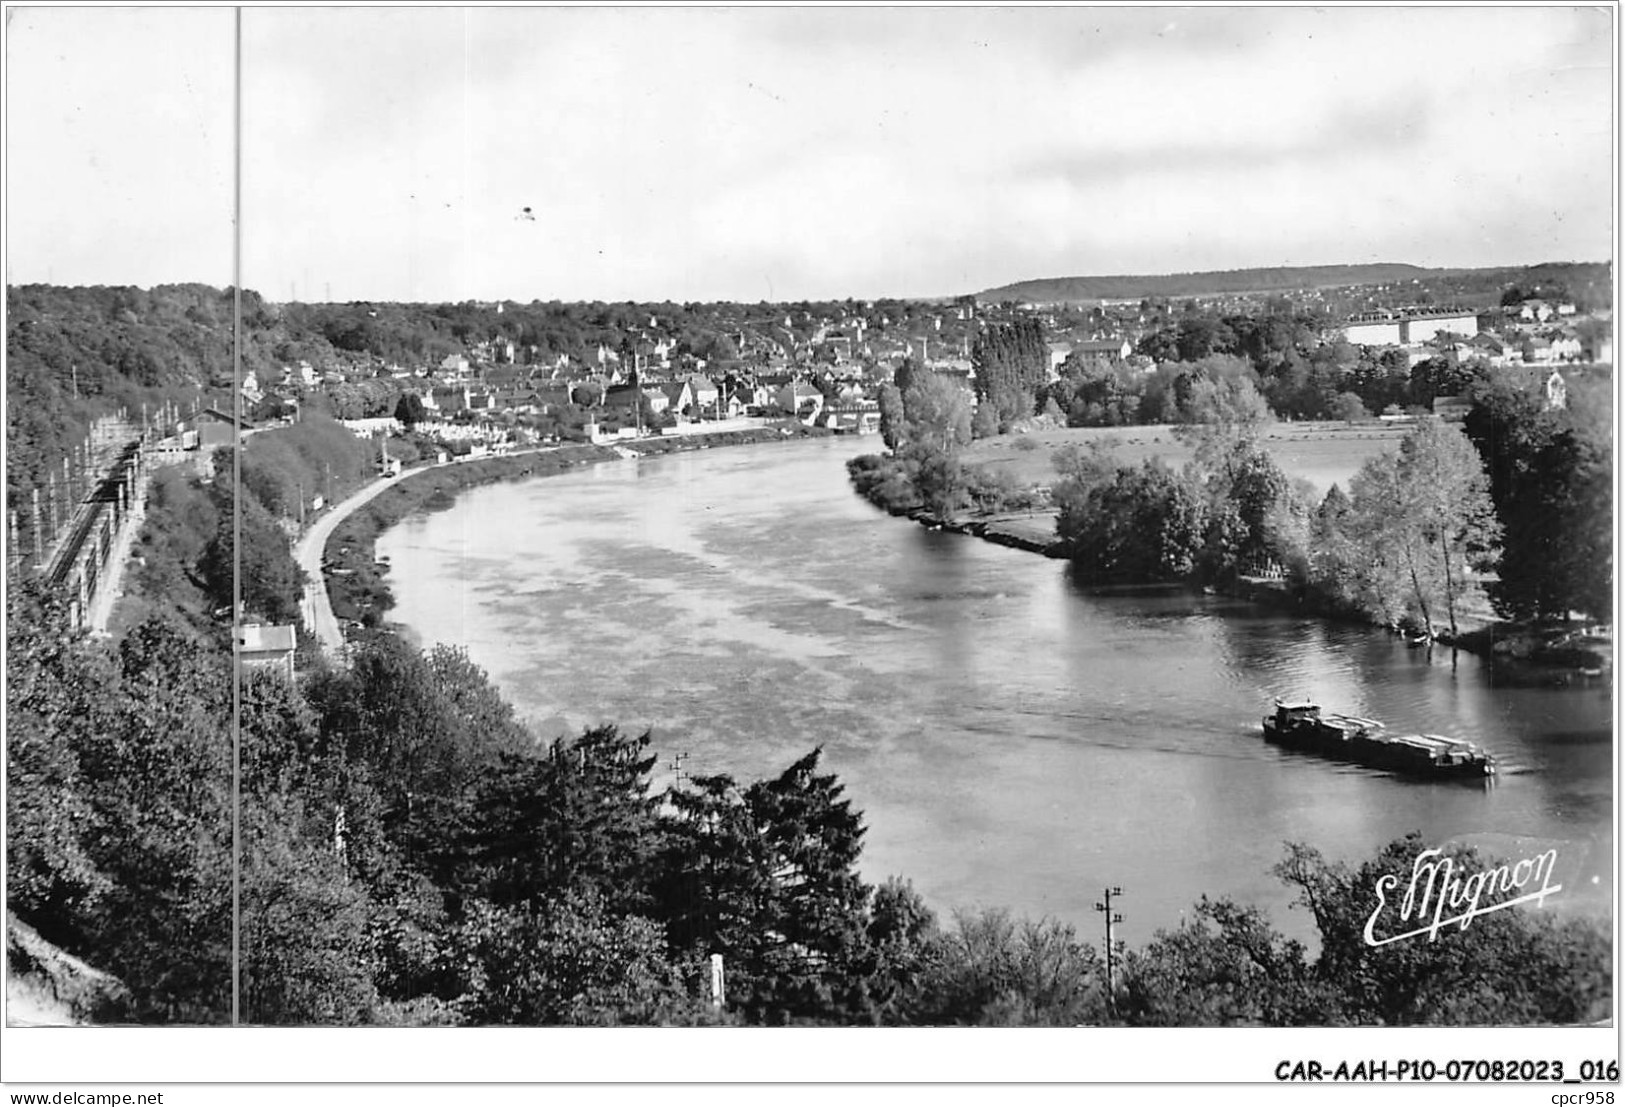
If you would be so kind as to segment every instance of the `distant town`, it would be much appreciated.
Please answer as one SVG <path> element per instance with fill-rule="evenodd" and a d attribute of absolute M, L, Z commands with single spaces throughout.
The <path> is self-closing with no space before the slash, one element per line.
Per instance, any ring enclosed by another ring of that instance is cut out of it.
<path fill-rule="evenodd" d="M 905 360 L 957 380 L 974 403 L 974 343 L 985 328 L 1026 318 L 1041 322 L 1056 382 L 1073 367 L 1139 376 L 1208 354 L 1251 353 L 1266 397 L 1285 418 L 1327 416 L 1338 393 L 1353 393 L 1375 415 L 1438 406 L 1442 414 L 1460 416 L 1452 394 L 1399 394 L 1390 380 L 1373 387 L 1369 362 L 1381 363 L 1383 376 L 1408 378 L 1420 364 L 1482 365 L 1513 373 L 1561 401 L 1564 374 L 1613 363 L 1611 312 L 1585 266 L 1578 296 L 1560 279 L 1500 292 L 1492 303 L 1439 303 L 1459 287 L 1430 288 L 1419 280 L 1362 286 L 1081 303 L 988 300 L 977 295 L 935 302 L 881 300 L 769 305 L 586 305 L 475 303 L 433 308 L 395 305 L 254 305 L 316 334 L 269 352 L 299 356 L 254 358 L 240 381 L 247 428 L 290 421 L 302 409 L 319 409 L 369 437 L 408 422 L 434 436 L 451 455 L 483 454 L 542 441 L 602 441 L 756 417 L 787 417 L 842 432 L 873 433 L 881 421 L 877 394 Z M 1269 389 L 1270 370 L 1293 356 L 1310 363 L 1331 356 L 1336 370 L 1320 405 L 1284 402 Z M 218 444 L 229 434 L 233 399 L 204 385 L 169 449 Z M 1220 332 L 1204 336 L 1192 321 L 1233 322 L 1236 318 L 1291 322 L 1252 349 Z"/>

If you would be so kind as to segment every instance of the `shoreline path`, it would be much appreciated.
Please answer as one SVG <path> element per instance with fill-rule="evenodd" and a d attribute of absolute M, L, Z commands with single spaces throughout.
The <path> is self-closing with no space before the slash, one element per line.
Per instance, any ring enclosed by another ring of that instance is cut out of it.
<path fill-rule="evenodd" d="M 294 548 L 295 560 L 307 577 L 301 607 L 301 618 L 306 628 L 316 639 L 325 652 L 337 654 L 343 648 L 344 638 L 331 606 L 321 562 L 326 543 L 341 522 L 356 510 L 399 481 L 401 477 L 380 477 L 337 504 L 313 523 L 297 541 Z"/>

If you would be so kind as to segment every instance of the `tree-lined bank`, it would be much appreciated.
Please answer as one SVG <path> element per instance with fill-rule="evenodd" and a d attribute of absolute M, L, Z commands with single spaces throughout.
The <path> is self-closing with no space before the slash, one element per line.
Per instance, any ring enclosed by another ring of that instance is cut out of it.
<path fill-rule="evenodd" d="M 1610 664 L 1611 650 L 1574 646 L 1566 629 L 1533 638 L 1530 626 L 1499 625 L 1485 618 L 1488 606 L 1505 619 L 1567 622 L 1572 614 L 1607 621 L 1611 611 L 1611 442 L 1591 412 L 1574 418 L 1520 389 L 1489 381 L 1473 391 L 1474 407 L 1463 430 L 1430 416 L 1414 420 L 1394 450 L 1368 457 L 1343 488 L 1335 483 L 1323 494 L 1279 466 L 1262 440 L 1269 414 L 1248 384 L 1198 381 L 1189 397 L 1191 420 L 1169 429 L 1189 459 L 1178 471 L 1154 455 L 1133 466 L 1122 461 L 1104 439 L 1053 452 L 1054 486 L 1033 490 L 1001 466 L 966 461 L 972 431 L 965 397 L 946 381 L 927 374 L 890 396 L 885 427 L 890 454 L 857 457 L 848 464 L 856 491 L 887 510 L 1070 559 L 1082 580 L 1099 584 L 1185 584 L 1232 588 L 1253 577 L 1247 595 L 1271 597 L 1335 617 L 1349 617 L 1490 653 L 1500 641 L 1527 653 L 1590 670 Z M 1037 502 L 1057 511 L 1054 537 L 1046 544 L 1029 524 L 1017 538 L 995 525 L 1001 515 Z M 1257 587 L 1259 577 L 1278 582 L 1273 589 Z"/>

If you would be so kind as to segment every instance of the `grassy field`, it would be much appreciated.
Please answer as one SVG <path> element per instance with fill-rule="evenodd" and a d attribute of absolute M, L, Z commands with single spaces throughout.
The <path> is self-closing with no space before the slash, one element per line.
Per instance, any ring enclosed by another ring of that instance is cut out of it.
<path fill-rule="evenodd" d="M 1175 437 L 1172 426 L 1153 426 L 1063 429 L 997 437 L 975 441 L 963 456 L 966 464 L 994 466 L 1008 471 L 1023 485 L 1050 485 L 1057 478 L 1050 459 L 1054 450 L 1064 444 L 1103 441 L 1113 444 L 1121 461 L 1132 465 L 1156 456 L 1177 469 L 1190 459 L 1192 451 Z M 1335 482 L 1346 488 L 1349 479 L 1369 457 L 1395 449 L 1406 428 L 1376 424 L 1351 427 L 1341 423 L 1279 423 L 1268 428 L 1263 443 L 1287 475 L 1306 479 L 1323 493 Z"/>

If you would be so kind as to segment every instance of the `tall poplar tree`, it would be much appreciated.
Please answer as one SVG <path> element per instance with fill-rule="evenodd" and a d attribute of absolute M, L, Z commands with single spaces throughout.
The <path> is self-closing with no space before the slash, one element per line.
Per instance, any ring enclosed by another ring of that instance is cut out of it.
<path fill-rule="evenodd" d="M 1007 429 L 1012 421 L 1032 414 L 1036 409 L 1037 395 L 1048 381 L 1049 355 L 1042 324 L 1036 319 L 1027 318 L 1011 323 L 992 326 L 979 335 L 972 349 L 972 359 L 975 376 L 974 384 L 979 404 L 992 406 L 997 413 L 1001 430 Z"/>
<path fill-rule="evenodd" d="M 1416 614 L 1431 637 L 1441 607 L 1452 634 L 1457 633 L 1457 602 L 1470 583 L 1469 571 L 1492 565 L 1500 532 L 1489 495 L 1487 477 L 1473 447 L 1461 432 L 1437 419 L 1421 421 L 1401 443 L 1398 453 L 1370 459 L 1351 483 L 1359 541 L 1369 567 L 1368 602 L 1392 622 L 1396 613 Z"/>

